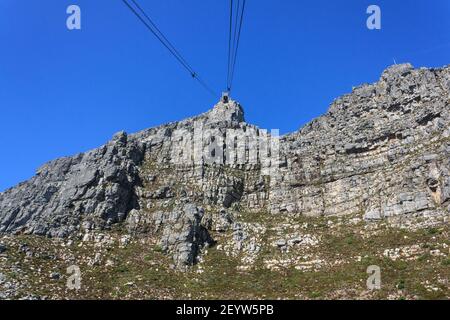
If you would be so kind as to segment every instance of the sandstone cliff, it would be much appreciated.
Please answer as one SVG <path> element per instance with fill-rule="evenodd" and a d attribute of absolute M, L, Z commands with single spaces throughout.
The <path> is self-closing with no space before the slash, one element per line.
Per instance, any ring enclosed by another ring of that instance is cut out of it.
<path fill-rule="evenodd" d="M 239 220 L 246 215 L 297 217 L 302 216 L 344 216 L 359 217 L 369 224 L 373 221 L 383 220 L 395 227 L 413 229 L 440 225 L 448 222 L 450 208 L 450 68 L 430 69 L 414 69 L 409 65 L 397 65 L 385 70 L 377 83 L 356 87 L 353 92 L 334 101 L 326 114 L 314 120 L 297 132 L 279 137 L 245 122 L 243 110 L 236 101 L 220 102 L 211 110 L 199 116 L 153 128 L 131 135 L 122 132 L 115 135 L 112 140 L 100 148 L 78 155 L 49 162 L 38 170 L 35 177 L 0 194 L 0 234 L 31 234 L 51 237 L 80 239 L 101 230 L 108 230 L 118 225 L 123 226 L 128 234 L 138 238 L 153 237 L 163 252 L 172 254 L 176 266 L 191 265 L 198 261 L 201 250 L 215 243 L 228 247 L 229 255 L 243 250 L 250 265 L 260 250 L 257 236 L 251 237 L 251 232 L 265 225 L 253 225 L 251 231 Z M 289 241 L 281 238 L 277 246 L 286 247 L 288 243 L 314 242 L 318 239 L 293 237 Z M 231 231 L 232 237 L 229 243 L 222 243 L 217 234 Z"/>

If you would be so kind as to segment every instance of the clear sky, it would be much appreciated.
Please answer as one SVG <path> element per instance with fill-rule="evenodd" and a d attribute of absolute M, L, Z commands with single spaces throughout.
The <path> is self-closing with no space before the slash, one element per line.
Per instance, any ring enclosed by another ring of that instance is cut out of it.
<path fill-rule="evenodd" d="M 125 6 L 121 0 L 0 0 L 0 191 L 31 177 L 39 166 L 54 158 L 76 154 L 102 145 L 118 131 L 134 132 L 163 123 L 182 119 L 208 110 L 219 99 L 211 96 L 199 86 Z M 349 0 L 343 1 L 321 0 L 247 0 L 246 10 L 236 71 L 233 97 L 244 106 L 247 121 L 268 129 L 279 129 L 283 133 L 293 131 L 324 112 L 335 98 L 351 91 L 352 86 L 376 81 L 384 68 L 394 63 L 410 62 L 415 66 L 439 67 L 450 63 L 450 0 Z M 229 0 L 139 0 L 141 4 L 159 27 L 202 77 L 219 93 L 226 87 Z M 66 9 L 71 3 L 81 7 L 81 30 L 69 31 L 66 27 Z M 382 12 L 382 30 L 368 30 L 366 8 L 372 4 L 380 5 Z"/>

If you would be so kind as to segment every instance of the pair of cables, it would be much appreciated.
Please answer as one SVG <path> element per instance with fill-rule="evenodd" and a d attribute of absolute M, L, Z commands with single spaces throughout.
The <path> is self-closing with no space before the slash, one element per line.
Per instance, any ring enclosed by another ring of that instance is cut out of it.
<path fill-rule="evenodd" d="M 212 95 L 216 97 L 219 95 L 202 79 L 175 47 L 160 30 L 139 4 L 136 0 L 122 0 L 129 9 L 161 43 L 187 71 L 192 77 L 200 83 L 200 85 Z M 246 0 L 230 0 L 229 34 L 228 45 L 228 57 L 227 80 L 227 91 L 231 92 L 234 76 L 237 57 L 245 9 Z"/>
<path fill-rule="evenodd" d="M 246 0 L 236 0 L 236 5 L 234 4 L 235 0 L 230 0 L 229 30 L 228 47 L 228 58 L 227 81 L 227 91 L 231 92 L 232 88 L 239 45 L 242 27 L 244 15 Z"/>

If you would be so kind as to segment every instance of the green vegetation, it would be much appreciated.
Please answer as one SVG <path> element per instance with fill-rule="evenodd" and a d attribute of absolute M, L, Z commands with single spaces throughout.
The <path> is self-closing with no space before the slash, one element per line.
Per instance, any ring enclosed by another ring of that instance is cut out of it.
<path fill-rule="evenodd" d="M 234 256 L 225 254 L 224 249 L 216 246 L 208 249 L 201 263 L 190 268 L 184 272 L 172 268 L 171 254 L 165 254 L 154 238 L 135 239 L 125 247 L 119 245 L 118 239 L 123 235 L 121 228 L 110 231 L 109 235 L 116 240 L 110 246 L 78 241 L 68 246 L 57 240 L 31 236 L 20 236 L 9 239 L 7 245 L 13 247 L 26 242 L 33 253 L 32 257 L 13 249 L 8 251 L 8 259 L 0 261 L 0 269 L 11 279 L 26 280 L 26 284 L 19 289 L 22 294 L 32 294 L 47 298 L 94 299 L 279 299 L 448 299 L 450 295 L 448 284 L 450 277 L 450 259 L 447 255 L 450 241 L 447 237 L 449 226 L 431 229 L 411 231 L 392 228 L 380 223 L 369 230 L 364 222 L 347 223 L 347 218 L 326 217 L 316 218 L 274 216 L 261 213 L 248 213 L 237 218 L 244 223 L 263 223 L 268 229 L 260 238 L 262 246 L 259 256 L 251 267 L 243 262 L 243 252 Z M 286 253 L 270 244 L 285 233 L 279 231 L 279 227 L 287 218 L 292 226 L 297 225 L 296 230 L 304 234 L 311 234 L 320 239 L 319 243 L 300 251 L 294 248 Z M 269 269 L 265 261 L 269 259 L 296 258 L 306 262 L 315 259 L 322 261 L 321 266 L 307 269 L 296 268 L 299 262 L 273 270 Z M 82 273 L 82 288 L 78 292 L 66 289 L 66 268 L 73 264 L 79 265 Z M 368 278 L 367 267 L 375 264 L 381 268 L 381 290 L 371 291 L 367 289 L 366 282 Z M 213 235 L 222 245 L 232 240 L 231 233 Z M 384 253 L 396 248 L 402 248 L 395 257 Z M 54 280 L 48 276 L 55 271 L 61 274 L 61 278 Z M 101 253 L 101 262 L 92 263 L 97 252 Z M 440 250 L 446 256 L 431 254 L 430 250 Z"/>

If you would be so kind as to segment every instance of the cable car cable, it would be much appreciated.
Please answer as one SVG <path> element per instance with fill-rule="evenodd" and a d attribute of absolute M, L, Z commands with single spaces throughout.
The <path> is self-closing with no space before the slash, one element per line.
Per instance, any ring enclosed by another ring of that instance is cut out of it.
<path fill-rule="evenodd" d="M 193 78 L 197 80 L 207 91 L 216 97 L 218 96 L 216 92 L 209 87 L 199 76 L 194 70 L 181 55 L 177 49 L 169 42 L 162 32 L 158 29 L 154 23 L 150 18 L 135 0 L 131 0 L 142 14 L 149 20 L 149 23 L 144 20 L 144 19 L 128 1 L 122 0 L 125 4 L 136 16 L 152 33 L 177 60 L 190 74 Z"/>
<path fill-rule="evenodd" d="M 243 22 L 245 8 L 246 0 L 243 0 L 242 7 L 243 8 L 240 8 L 239 3 L 239 0 L 238 2 L 238 6 L 236 15 L 234 35 L 233 46 L 233 53 L 231 61 L 231 65 L 229 66 L 231 74 L 229 78 L 228 86 L 228 90 L 231 91 L 234 78 L 235 69 L 237 57 L 239 46 L 241 33 Z M 241 11 L 239 15 L 239 8 Z M 238 23 L 238 19 L 239 21 L 239 26 Z M 237 33 L 237 38 L 236 35 L 236 31 Z"/>

